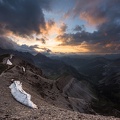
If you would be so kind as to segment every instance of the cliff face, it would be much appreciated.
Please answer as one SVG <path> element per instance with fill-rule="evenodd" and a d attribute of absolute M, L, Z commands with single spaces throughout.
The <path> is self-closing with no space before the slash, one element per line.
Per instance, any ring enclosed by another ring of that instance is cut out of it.
<path fill-rule="evenodd" d="M 90 105 L 92 101 L 97 99 L 95 95 L 94 89 L 93 91 L 91 84 L 90 86 L 89 82 L 85 81 L 84 79 L 80 81 L 73 77 L 74 76 L 66 75 L 68 76 L 63 76 L 56 81 L 56 85 L 59 90 L 61 91 L 63 95 L 67 97 L 70 103 L 70 104 L 74 111 L 84 112 L 87 113 L 94 113 L 94 112 L 90 107 Z"/>

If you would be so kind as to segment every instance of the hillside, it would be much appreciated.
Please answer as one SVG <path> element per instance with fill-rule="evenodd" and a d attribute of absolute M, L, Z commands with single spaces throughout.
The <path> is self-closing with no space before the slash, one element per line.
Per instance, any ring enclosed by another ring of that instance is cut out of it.
<path fill-rule="evenodd" d="M 7 50 L 0 48 L 0 55 L 5 54 L 13 54 L 19 57 L 20 58 L 21 58 L 35 66 L 41 69 L 42 69 L 42 71 L 45 76 L 45 77 L 50 78 L 55 80 L 61 76 L 63 74 L 67 74 L 72 75 L 78 79 L 84 78 L 85 80 L 86 78 L 87 77 L 83 78 L 85 77 L 79 73 L 75 68 L 59 60 L 55 60 L 51 59 L 40 53 L 36 54 L 38 55 L 33 55 L 27 52 L 22 52 L 11 50 Z"/>
<path fill-rule="evenodd" d="M 89 104 L 91 100 L 96 99 L 90 86 L 88 84 L 86 87 L 86 83 L 84 80 L 80 81 L 79 81 L 72 76 L 66 76 L 66 75 L 61 78 L 59 78 L 56 82 L 52 80 L 44 78 L 40 69 L 37 68 L 30 64 L 30 63 L 26 62 L 18 57 L 14 56 L 11 61 L 14 64 L 10 67 L 4 65 L 9 68 L 5 68 L 2 72 L 0 76 L 1 83 L 0 86 L 1 90 L 0 91 L 0 102 L 0 119 L 9 119 L 19 119 L 17 120 L 25 119 L 25 120 L 29 119 L 33 120 L 34 119 L 42 120 L 43 119 L 84 119 L 90 119 L 94 120 L 98 119 L 103 120 L 112 119 L 114 118 L 112 117 L 105 117 L 97 115 L 95 115 L 97 116 L 78 113 L 79 112 L 97 114 L 90 108 Z M 10 91 L 9 87 L 11 83 L 11 79 L 19 80 L 19 81 L 23 83 L 23 89 L 27 92 L 31 94 L 33 102 L 38 105 L 38 109 L 35 110 L 27 107 L 21 104 L 14 99 L 13 98 L 10 92 Z M 2 55 L 1 59 L 5 60 L 9 58 L 9 57 L 5 55 L 4 58 Z M 22 68 L 23 65 L 26 69 L 26 73 L 23 73 Z M 72 112 L 74 111 L 79 111 L 77 112 Z"/>

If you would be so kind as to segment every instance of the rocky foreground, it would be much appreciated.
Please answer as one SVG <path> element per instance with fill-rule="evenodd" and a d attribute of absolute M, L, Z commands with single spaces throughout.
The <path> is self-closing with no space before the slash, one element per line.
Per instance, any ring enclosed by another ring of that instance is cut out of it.
<path fill-rule="evenodd" d="M 74 104 L 74 98 L 69 99 L 69 97 L 66 98 L 61 92 L 60 88 L 64 87 L 59 84 L 58 82 L 57 86 L 60 87 L 58 90 L 54 81 L 47 79 L 42 76 L 42 71 L 29 64 L 23 64 L 18 58 L 17 60 L 11 62 L 15 64 L 12 66 L 6 66 L 2 73 L 1 71 L 0 78 L 0 120 L 120 120 L 120 118 L 116 118 L 112 116 L 110 117 L 98 115 L 99 114 L 95 113 L 97 115 L 84 114 L 79 112 L 75 112 L 77 108 L 80 107 L 79 108 L 83 109 L 84 108 L 83 103 L 85 102 L 80 101 L 80 98 L 78 103 L 75 102 Z M 18 80 L 23 83 L 23 89 L 32 96 L 32 100 L 38 107 L 38 109 L 33 109 L 23 105 L 15 100 L 11 94 L 9 86 L 11 85 L 11 79 Z M 26 70 L 25 74 L 22 70 L 22 67 L 24 65 L 24 66 Z M 67 94 L 71 94 L 71 92 L 69 92 L 73 89 L 67 89 Z M 74 110 L 72 106 L 76 107 L 74 108 Z M 75 81 L 73 82 L 76 85 Z M 67 84 L 67 87 L 72 88 L 68 86 Z M 78 105 L 78 107 L 77 107 L 77 103 Z"/>
<path fill-rule="evenodd" d="M 0 101 L 0 120 L 119 120 L 119 118 L 112 117 L 108 117 L 97 115 L 82 114 L 77 112 L 73 112 L 69 110 L 56 107 L 51 105 L 46 102 L 36 94 L 31 93 L 33 100 L 38 106 L 40 108 L 36 109 L 32 109 L 25 106 L 21 104 L 14 100 L 10 93 L 10 91 L 8 87 L 9 85 L 9 81 L 7 81 L 7 84 L 3 84 L 1 85 L 0 83 L 0 96 L 1 94 Z M 3 81 L 3 77 L 1 75 L 0 80 Z M 2 86 L 4 85 L 4 87 Z"/>
<path fill-rule="evenodd" d="M 23 83 L 23 89 L 32 95 L 32 100 L 33 100 L 36 105 L 37 103 L 38 109 L 32 109 L 25 106 L 16 101 L 12 96 L 10 92 L 9 86 L 11 83 L 11 81 L 10 81 L 12 77 L 10 72 L 9 70 L 9 75 L 7 71 L 7 73 L 2 73 L 0 76 L 0 83 L 1 81 L 0 88 L 0 120 L 119 120 L 120 118 L 110 117 L 103 116 L 99 115 L 95 115 L 83 114 L 78 112 L 74 112 L 66 109 L 56 107 L 51 104 L 47 103 L 42 97 L 37 94 L 31 86 L 24 81 L 22 81 Z"/>

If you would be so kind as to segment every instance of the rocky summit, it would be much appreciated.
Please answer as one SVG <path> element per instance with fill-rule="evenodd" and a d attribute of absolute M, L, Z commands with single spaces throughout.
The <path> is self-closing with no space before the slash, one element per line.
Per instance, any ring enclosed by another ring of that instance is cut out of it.
<path fill-rule="evenodd" d="M 98 101 L 98 98 L 93 86 L 89 83 L 85 77 L 81 75 L 81 80 L 78 80 L 78 78 L 72 75 L 68 74 L 64 74 L 60 76 L 57 80 L 54 80 L 46 78 L 41 69 L 36 67 L 32 64 L 26 61 L 15 55 L 13 55 L 11 59 L 10 54 L 5 54 L 0 56 L 0 64 L 1 68 L 0 75 L 0 89 L 0 119 L 3 120 L 35 120 L 33 119 L 42 120 L 54 120 L 58 119 L 71 120 L 75 119 L 78 120 L 78 119 L 83 120 L 119 120 L 119 118 L 115 118 L 114 116 L 110 116 L 108 117 L 100 115 L 97 113 L 92 105 L 93 101 Z M 38 108 L 37 109 L 33 109 L 26 106 L 20 103 L 14 99 L 10 91 L 11 80 L 21 81 L 24 90 L 31 95 L 32 99 L 32 101 L 36 104 Z M 7 64 L 7 63 L 8 58 L 12 64 Z M 24 70 L 23 72 L 23 68 L 24 66 Z"/>

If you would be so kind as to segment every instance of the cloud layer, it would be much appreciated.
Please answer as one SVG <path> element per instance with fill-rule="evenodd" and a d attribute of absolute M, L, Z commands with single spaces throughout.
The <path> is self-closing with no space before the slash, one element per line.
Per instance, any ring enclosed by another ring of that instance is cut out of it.
<path fill-rule="evenodd" d="M 6 32 L 11 31 L 15 34 L 23 36 L 27 35 L 31 35 L 33 33 L 40 33 L 40 29 L 43 28 L 45 28 L 45 21 L 43 11 L 43 9 L 49 10 L 50 8 L 49 4 L 49 0 L 1 0 L 0 3 L 0 28 L 1 26 L 0 32 L 1 34 L 5 34 Z"/>
<path fill-rule="evenodd" d="M 76 31 L 76 33 L 69 33 L 67 34 L 65 33 L 56 37 L 57 40 L 62 41 L 62 44 L 60 45 L 68 45 L 77 46 L 82 45 L 80 46 L 86 48 L 91 52 L 109 52 L 113 53 L 115 52 L 120 53 L 120 11 L 120 1 L 118 0 L 92 0 L 92 2 L 89 0 L 76 0 L 76 5 L 75 3 L 74 9 L 69 10 L 66 14 L 66 16 L 73 17 L 78 17 L 81 19 L 85 20 L 87 23 L 88 24 L 92 26 L 93 25 L 97 27 L 97 31 L 90 33 L 83 30 L 82 32 L 82 27 L 80 26 L 79 25 L 74 28 L 74 31 Z M 83 45 L 84 42 L 84 47 Z"/>
<path fill-rule="evenodd" d="M 62 0 L 60 1 L 61 5 L 68 4 L 67 9 L 63 9 L 61 8 L 63 7 L 58 5 L 59 1 L 47 0 L 0 0 L 0 47 L 7 49 L 15 49 L 19 50 L 24 51 L 36 52 L 36 49 L 40 49 L 43 50 L 48 53 L 52 53 L 50 52 L 52 51 L 45 47 L 46 44 L 49 39 L 52 41 L 52 39 L 56 40 L 59 44 L 60 43 L 58 47 L 65 46 L 76 47 L 81 53 L 81 48 L 83 48 L 88 51 L 90 52 L 107 53 L 120 53 L 120 0 L 66 0 Z M 21 38 L 23 37 L 27 39 L 29 37 L 34 39 L 34 35 L 35 37 L 35 41 L 41 41 L 43 46 L 40 47 L 34 43 L 35 44 L 31 46 L 25 45 L 21 45 L 21 46 L 14 42 L 10 39 L 12 35 L 17 36 Z M 97 30 L 93 32 L 93 33 L 86 31 L 85 26 L 95 26 Z M 80 24 L 78 23 L 70 30 L 70 28 L 76 18 L 79 18 L 80 22 Z M 63 19 L 63 16 L 67 16 L 65 21 L 61 20 L 57 21 L 59 15 Z M 59 10 L 58 17 L 57 14 L 55 19 L 53 13 L 54 13 L 58 12 Z M 47 11 L 49 16 L 45 16 L 45 11 Z M 81 25 L 81 21 L 82 20 L 84 21 L 84 25 Z M 55 8 L 52 10 L 57 10 L 52 12 L 51 8 Z M 68 19 L 68 23 L 66 22 Z"/>
<path fill-rule="evenodd" d="M 8 37 L 13 35 L 14 34 L 16 36 L 20 36 L 21 38 L 21 40 L 24 36 L 27 40 L 27 36 L 32 37 L 32 34 L 42 34 L 41 31 L 41 29 L 45 31 L 46 30 L 47 32 L 45 17 L 43 12 L 44 10 L 49 11 L 51 10 L 50 5 L 51 1 L 49 0 L 0 0 L 0 47 L 4 49 L 10 49 L 22 51 L 26 52 L 37 53 L 36 49 L 39 49 L 38 45 L 34 45 L 30 46 L 24 44 L 20 46 L 15 42 Z M 44 45 L 45 43 L 47 38 L 43 37 L 45 38 L 36 38 L 36 41 L 41 41 Z"/>

